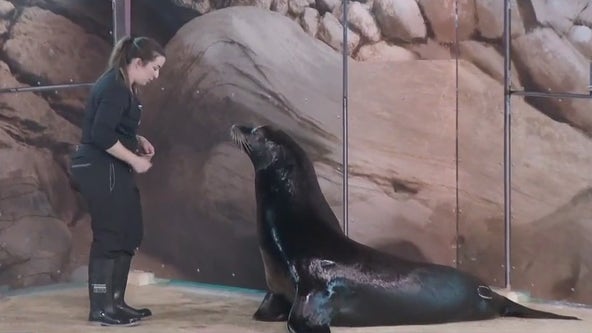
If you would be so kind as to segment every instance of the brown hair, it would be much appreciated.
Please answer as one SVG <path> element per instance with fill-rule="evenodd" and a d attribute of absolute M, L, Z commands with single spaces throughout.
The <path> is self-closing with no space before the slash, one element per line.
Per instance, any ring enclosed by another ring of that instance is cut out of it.
<path fill-rule="evenodd" d="M 131 63 L 132 59 L 139 58 L 144 63 L 152 61 L 159 56 L 165 56 L 165 51 L 159 43 L 153 39 L 148 37 L 139 37 L 125 36 L 116 43 L 112 51 L 109 59 L 107 71 L 114 69 L 120 71 L 127 86 L 130 84 L 127 75 L 126 67 Z"/>

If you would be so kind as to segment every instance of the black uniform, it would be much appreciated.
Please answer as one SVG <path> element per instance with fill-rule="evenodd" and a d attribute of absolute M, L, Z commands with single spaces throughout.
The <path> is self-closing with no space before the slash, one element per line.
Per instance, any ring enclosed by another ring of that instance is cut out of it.
<path fill-rule="evenodd" d="M 135 95 L 127 88 L 119 71 L 111 70 L 99 78 L 92 88 L 86 106 L 81 143 L 72 155 L 70 168 L 73 179 L 87 203 L 92 221 L 93 240 L 90 254 L 91 258 L 115 258 L 123 252 L 132 255 L 141 242 L 143 236 L 142 215 L 140 196 L 134 177 L 133 169 L 129 165 L 106 152 L 112 146 L 119 140 L 125 147 L 134 152 L 138 149 L 136 133 L 141 117 L 141 105 Z"/>

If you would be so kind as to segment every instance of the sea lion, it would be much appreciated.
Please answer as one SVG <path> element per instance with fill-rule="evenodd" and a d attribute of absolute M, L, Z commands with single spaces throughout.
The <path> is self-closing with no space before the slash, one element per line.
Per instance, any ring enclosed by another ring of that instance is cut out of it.
<path fill-rule="evenodd" d="M 249 156 L 255 171 L 255 186 L 257 210 L 257 232 L 269 290 L 253 318 L 262 321 L 287 321 L 288 330 L 293 333 L 316 332 L 330 332 L 330 326 L 383 326 L 429 324 L 490 319 L 500 316 L 510 316 L 528 318 L 579 319 L 528 308 L 499 295 L 478 278 L 449 266 L 409 261 L 377 250 L 346 237 L 320 189 L 314 168 L 305 151 L 286 133 L 271 126 L 252 127 L 233 125 L 230 131 L 231 139 Z"/>

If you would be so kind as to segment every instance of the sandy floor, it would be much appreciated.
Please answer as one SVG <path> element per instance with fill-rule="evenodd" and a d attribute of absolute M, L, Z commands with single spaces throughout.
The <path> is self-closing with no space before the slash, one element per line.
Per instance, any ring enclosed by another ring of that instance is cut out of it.
<path fill-rule="evenodd" d="M 88 304 L 85 286 L 81 284 L 56 286 L 51 289 L 33 289 L 0 298 L 0 333 L 20 333 L 107 332 L 177 332 L 210 333 L 288 332 L 284 323 L 267 323 L 252 321 L 251 316 L 256 309 L 263 295 L 257 291 L 214 288 L 195 284 L 162 283 L 153 285 L 141 286 L 130 285 L 127 300 L 134 306 L 149 306 L 155 314 L 153 318 L 143 321 L 139 326 L 128 328 L 108 328 L 92 326 L 86 322 Z M 531 320 L 512 318 L 502 318 L 488 321 L 421 326 L 360 328 L 332 328 L 332 332 L 342 333 L 365 332 L 379 333 L 460 332 L 483 333 L 514 332 L 521 333 L 530 331 L 556 333 L 592 332 L 592 309 L 563 307 L 535 304 L 535 308 L 550 310 L 559 313 L 579 316 L 583 321 Z"/>

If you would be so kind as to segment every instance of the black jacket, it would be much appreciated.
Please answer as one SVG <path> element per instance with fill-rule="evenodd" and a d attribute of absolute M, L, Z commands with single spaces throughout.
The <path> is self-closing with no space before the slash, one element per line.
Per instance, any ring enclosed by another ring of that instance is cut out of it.
<path fill-rule="evenodd" d="M 118 70 L 109 70 L 97 80 L 91 89 L 90 95 L 87 101 L 82 130 L 82 138 L 81 143 L 93 145 L 100 149 L 105 150 L 113 146 L 118 140 L 127 148 L 133 152 L 137 150 L 138 144 L 136 137 L 137 130 L 140 124 L 142 107 L 139 101 L 136 97 L 126 86 L 123 77 Z"/>

